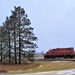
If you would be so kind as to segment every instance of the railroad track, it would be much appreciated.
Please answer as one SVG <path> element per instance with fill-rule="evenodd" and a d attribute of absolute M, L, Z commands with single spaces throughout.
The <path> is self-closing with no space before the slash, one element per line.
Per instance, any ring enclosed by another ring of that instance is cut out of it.
<path fill-rule="evenodd" d="M 44 57 L 38 57 L 34 59 L 36 60 L 34 61 L 75 61 L 75 58 L 69 59 L 71 58 L 61 58 L 49 59 L 44 59 Z"/>

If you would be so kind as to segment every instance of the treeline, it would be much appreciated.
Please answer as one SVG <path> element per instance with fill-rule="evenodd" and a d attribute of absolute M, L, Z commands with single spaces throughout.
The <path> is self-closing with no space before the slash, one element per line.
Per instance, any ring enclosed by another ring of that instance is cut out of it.
<path fill-rule="evenodd" d="M 27 14 L 26 13 L 24 9 L 19 6 L 17 7 L 14 6 L 14 10 L 10 12 L 12 13 L 11 14 L 8 18 L 7 16 L 4 23 L 3 21 L 3 23 L 0 27 L 0 51 L 1 59 L 1 63 L 9 63 L 9 64 L 13 62 L 13 63 L 17 64 L 21 64 L 21 61 L 24 59 L 28 59 L 26 60 L 33 61 L 34 59 L 35 50 L 37 47 L 37 43 L 36 45 L 37 38 L 33 32 L 33 28 L 29 25 L 31 25 L 30 19 L 29 19 Z"/>

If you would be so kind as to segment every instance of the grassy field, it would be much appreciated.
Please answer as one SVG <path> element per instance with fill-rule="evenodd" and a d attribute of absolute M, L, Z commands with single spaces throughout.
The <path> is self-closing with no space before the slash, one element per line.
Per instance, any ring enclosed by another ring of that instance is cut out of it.
<path fill-rule="evenodd" d="M 44 62 L 34 62 L 41 65 L 37 66 L 39 67 L 35 67 L 30 69 L 24 70 L 11 71 L 8 73 L 27 73 L 34 72 L 38 72 L 51 71 L 60 70 L 71 69 L 75 69 L 75 62 L 54 62 L 46 61 Z"/>
<path fill-rule="evenodd" d="M 6 73 L 16 71 L 25 70 L 35 68 L 41 65 L 38 63 L 26 63 L 24 64 L 9 64 L 3 65 L 5 64 L 0 64 L 0 73 Z"/>

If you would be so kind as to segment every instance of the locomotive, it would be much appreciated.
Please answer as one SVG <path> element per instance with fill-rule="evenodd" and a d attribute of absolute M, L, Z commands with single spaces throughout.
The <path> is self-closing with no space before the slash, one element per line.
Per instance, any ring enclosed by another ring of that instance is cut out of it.
<path fill-rule="evenodd" d="M 56 58 L 60 57 L 67 58 L 73 58 L 75 56 L 74 53 L 74 48 L 72 47 L 68 48 L 61 48 L 49 49 L 44 56 L 45 60 L 47 58 Z"/>

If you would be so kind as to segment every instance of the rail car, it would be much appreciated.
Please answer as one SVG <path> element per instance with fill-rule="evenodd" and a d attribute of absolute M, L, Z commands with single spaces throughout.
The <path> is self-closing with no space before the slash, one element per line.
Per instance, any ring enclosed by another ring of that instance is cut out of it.
<path fill-rule="evenodd" d="M 74 48 L 72 47 L 68 48 L 62 48 L 50 49 L 45 53 L 44 57 L 45 59 L 48 58 L 53 58 L 60 57 L 69 58 L 73 58 L 75 56 L 74 53 Z"/>

